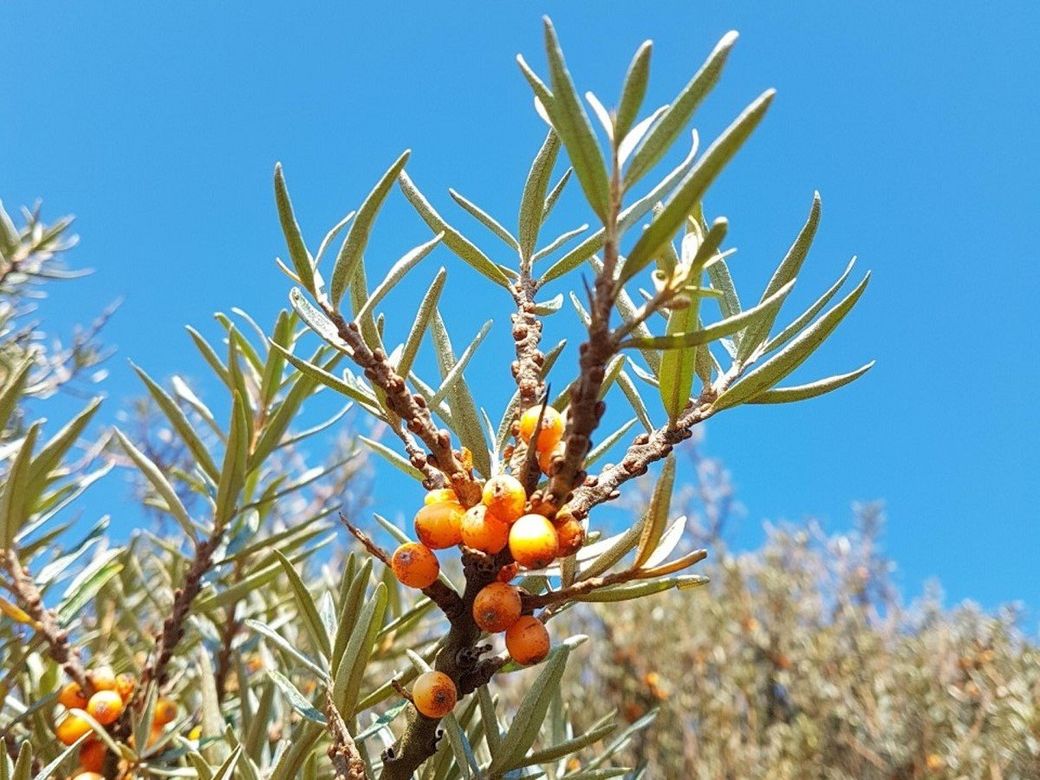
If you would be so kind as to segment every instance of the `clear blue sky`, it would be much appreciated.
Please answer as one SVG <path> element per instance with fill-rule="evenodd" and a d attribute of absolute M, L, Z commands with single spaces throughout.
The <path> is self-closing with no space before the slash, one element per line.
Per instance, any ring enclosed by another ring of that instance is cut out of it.
<path fill-rule="evenodd" d="M 105 337 L 120 350 L 108 388 L 110 420 L 122 400 L 140 390 L 124 361 L 131 356 L 156 375 L 202 373 L 181 327 L 190 322 L 214 334 L 210 313 L 239 305 L 268 322 L 285 302 L 286 285 L 271 260 L 284 252 L 270 193 L 271 166 L 282 159 L 301 222 L 312 241 L 358 201 L 401 149 L 414 149 L 409 171 L 442 210 L 489 248 L 495 245 L 452 207 L 445 191 L 452 185 L 511 224 L 524 172 L 543 131 L 512 57 L 522 51 L 541 68 L 541 13 L 553 15 L 578 83 L 611 101 L 634 48 L 646 37 L 656 41 L 649 106 L 667 102 L 729 28 L 743 34 L 721 85 L 696 121 L 709 138 L 764 87 L 778 87 L 778 99 L 757 135 L 710 195 L 709 210 L 729 216 L 738 284 L 757 290 L 802 222 L 814 187 L 824 195 L 824 221 L 795 303 L 811 299 L 855 253 L 876 277 L 862 305 L 801 376 L 806 379 L 878 360 L 875 370 L 849 390 L 801 406 L 741 408 L 710 424 L 707 448 L 729 464 L 749 513 L 742 532 L 751 543 L 760 519 L 820 517 L 834 530 L 848 524 L 851 500 L 883 498 L 888 506 L 887 544 L 908 594 L 936 576 L 953 602 L 970 596 L 989 606 L 1020 598 L 1036 610 L 1040 447 L 1037 220 L 1040 167 L 1035 31 L 1040 27 L 1040 5 L 1022 2 L 991 8 L 975 3 L 585 3 L 555 3 L 5 3 L 0 11 L 3 118 L 0 122 L 0 196 L 10 205 L 44 197 L 48 215 L 76 212 L 83 241 L 72 260 L 98 269 L 93 277 L 58 293 L 48 311 L 52 326 L 66 330 L 121 293 L 127 300 Z M 397 300 L 408 306 L 439 262 L 450 266 L 447 316 L 461 342 L 503 303 L 442 249 Z M 377 228 L 369 261 L 389 260 L 429 235 L 397 196 Z M 469 372 L 491 392 L 489 407 L 498 411 L 509 389 L 506 373 Z M 490 343 L 506 346 L 509 328 L 502 317 Z M 586 220 L 572 200 L 561 226 Z M 133 521 L 115 507 L 117 528 Z"/>

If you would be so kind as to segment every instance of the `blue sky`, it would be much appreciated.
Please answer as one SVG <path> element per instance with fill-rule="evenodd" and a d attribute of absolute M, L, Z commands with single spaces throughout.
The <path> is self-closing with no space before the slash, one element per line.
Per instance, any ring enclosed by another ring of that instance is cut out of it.
<path fill-rule="evenodd" d="M 741 408 L 710 423 L 706 449 L 727 461 L 748 511 L 739 541 L 753 544 L 760 520 L 816 516 L 834 530 L 848 525 L 852 500 L 885 499 L 889 513 L 886 544 L 909 595 L 938 577 L 952 602 L 971 597 L 990 607 L 1012 599 L 1040 605 L 1035 567 L 1040 546 L 1038 515 L 1040 334 L 1035 313 L 1040 277 L 1033 233 L 1040 204 L 1035 39 L 1040 7 L 1030 3 L 1003 3 L 999 15 L 978 4 L 857 3 L 592 3 L 335 4 L 331 3 L 5 3 L 0 11 L 4 119 L 0 123 L 0 195 L 9 206 L 43 197 L 48 215 L 75 212 L 83 241 L 71 259 L 98 272 L 57 293 L 45 312 L 56 331 L 86 320 L 118 294 L 127 300 L 105 336 L 119 351 L 107 389 L 109 418 L 138 387 L 125 361 L 131 357 L 157 376 L 203 373 L 181 327 L 188 322 L 215 334 L 210 313 L 238 305 L 268 322 L 286 301 L 287 286 L 271 261 L 284 252 L 269 187 L 273 163 L 283 161 L 298 214 L 312 242 L 359 201 L 401 149 L 414 149 L 408 170 L 440 209 L 489 249 L 494 241 L 451 206 L 446 189 L 453 186 L 512 225 L 524 172 L 544 130 L 513 58 L 518 51 L 542 69 L 540 15 L 552 14 L 578 84 L 612 101 L 634 48 L 647 37 L 656 42 L 648 107 L 669 101 L 723 33 L 736 28 L 742 35 L 723 80 L 695 122 L 708 139 L 766 86 L 780 91 L 768 118 L 708 198 L 708 209 L 729 218 L 736 279 L 750 298 L 761 286 L 802 222 L 814 188 L 823 193 L 824 222 L 793 303 L 811 300 L 855 254 L 875 278 L 859 308 L 799 376 L 808 379 L 879 360 L 871 374 L 846 391 L 799 406 Z M 448 323 L 463 344 L 490 315 L 499 314 L 489 353 L 508 344 L 505 300 L 440 249 L 395 300 L 407 312 L 439 263 L 449 266 Z M 373 269 L 429 236 L 396 193 L 368 252 Z M 487 360 L 468 374 L 489 392 L 488 407 L 499 411 L 509 391 L 508 374 Z M 556 223 L 563 229 L 588 220 L 573 196 Z M 116 507 L 116 527 L 127 530 L 134 520 Z M 550 333 L 574 326 L 568 311 Z"/>

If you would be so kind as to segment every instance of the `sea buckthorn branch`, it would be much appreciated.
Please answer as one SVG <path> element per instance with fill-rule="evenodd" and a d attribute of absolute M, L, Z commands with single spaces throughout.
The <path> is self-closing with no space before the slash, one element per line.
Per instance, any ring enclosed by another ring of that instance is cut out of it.
<path fill-rule="evenodd" d="M 61 626 L 56 614 L 44 604 L 42 594 L 31 576 L 22 566 L 15 550 L 9 548 L 2 559 L 3 565 L 10 575 L 11 579 L 10 585 L 13 594 L 19 602 L 19 606 L 35 621 L 33 626 L 42 637 L 47 644 L 51 658 L 60 665 L 69 677 L 85 691 L 91 692 L 93 688 L 80 658 L 77 648 L 69 642 L 68 634 Z"/>
<path fill-rule="evenodd" d="M 365 763 L 341 715 L 334 704 L 331 689 L 327 691 L 325 711 L 331 742 L 327 754 L 333 765 L 335 780 L 364 780 L 367 776 Z"/>
<path fill-rule="evenodd" d="M 480 487 L 453 448 L 448 431 L 437 428 L 424 398 L 409 391 L 403 378 L 397 374 L 384 351 L 379 348 L 371 349 L 365 341 L 357 323 L 348 321 L 326 301 L 318 300 L 324 311 L 333 322 L 341 339 L 350 347 L 352 360 L 363 370 L 366 377 L 384 391 L 388 408 L 401 417 L 408 431 L 419 437 L 429 450 L 429 454 L 418 452 L 410 453 L 413 465 L 426 473 L 426 466 L 431 465 L 444 474 L 463 507 L 473 506 L 480 501 Z"/>

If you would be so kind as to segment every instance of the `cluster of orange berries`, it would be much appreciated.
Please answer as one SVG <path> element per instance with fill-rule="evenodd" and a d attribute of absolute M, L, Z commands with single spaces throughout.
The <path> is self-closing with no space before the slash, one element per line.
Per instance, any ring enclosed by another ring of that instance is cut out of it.
<path fill-rule="evenodd" d="M 413 521 L 419 542 L 406 542 L 397 548 L 390 563 L 399 582 L 419 590 L 430 586 L 439 578 L 440 565 L 433 551 L 463 545 L 495 556 L 508 547 L 513 562 L 502 567 L 496 581 L 483 588 L 473 600 L 473 618 L 478 627 L 489 633 L 505 633 L 505 647 L 514 661 L 523 665 L 540 662 L 549 653 L 550 641 L 544 623 L 530 615 L 522 615 L 521 589 L 509 584 L 522 567 L 533 570 L 546 567 L 558 557 L 572 555 L 584 544 L 584 526 L 571 515 L 559 515 L 553 520 L 530 510 L 524 485 L 513 476 L 503 474 L 491 478 L 483 485 L 482 502 L 465 510 L 452 489 L 430 490 Z M 551 407 L 531 407 L 519 418 L 519 437 L 536 450 L 541 469 L 548 474 L 553 459 L 561 454 L 564 425 L 561 415 Z M 413 686 L 412 699 L 419 713 L 439 719 L 452 710 L 458 697 L 452 678 L 437 670 L 421 674 Z"/>
<path fill-rule="evenodd" d="M 135 689 L 135 678 L 129 674 L 115 675 L 110 667 L 100 666 L 89 672 L 88 678 L 94 692 L 89 696 L 77 682 L 69 682 L 60 690 L 57 701 L 65 708 L 65 712 L 55 726 L 55 735 L 62 744 L 71 745 L 92 730 L 87 720 L 81 716 L 84 712 L 100 725 L 109 726 L 118 720 L 129 703 Z M 107 748 L 100 739 L 92 738 L 83 743 L 79 751 L 79 769 L 73 780 L 99 780 L 106 760 Z M 161 698 L 155 704 L 151 740 L 156 740 L 165 725 L 173 721 L 177 713 L 177 705 L 169 699 Z"/>

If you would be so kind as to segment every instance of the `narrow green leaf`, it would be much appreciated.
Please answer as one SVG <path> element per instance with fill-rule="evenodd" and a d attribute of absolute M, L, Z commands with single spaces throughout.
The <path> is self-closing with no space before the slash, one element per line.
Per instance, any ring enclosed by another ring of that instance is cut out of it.
<path fill-rule="evenodd" d="M 330 283 L 330 299 L 335 308 L 352 281 L 368 242 L 375 219 L 394 181 L 402 171 L 410 155 L 410 151 L 406 150 L 390 167 L 383 175 L 358 209 L 356 217 L 349 227 L 347 235 L 336 259 Z"/>
<path fill-rule="evenodd" d="M 479 346 L 491 328 L 493 321 L 488 319 L 483 325 L 459 358 L 451 367 L 445 375 L 440 387 L 430 402 L 430 406 L 437 406 L 454 387 Z"/>
<path fill-rule="evenodd" d="M 496 283 L 508 289 L 511 283 L 509 278 L 498 265 L 488 258 L 484 253 L 452 226 L 448 225 L 422 194 L 403 170 L 398 177 L 398 183 L 407 200 L 412 204 L 421 217 L 434 232 L 444 234 L 443 243 L 461 259 Z"/>
<path fill-rule="evenodd" d="M 567 168 L 545 198 L 541 219 L 544 222 L 552 211 L 566 185 L 570 180 L 573 170 L 572 168 Z"/>
<path fill-rule="evenodd" d="M 368 447 L 384 458 L 392 465 L 410 477 L 420 482 L 424 481 L 426 477 L 422 472 L 415 468 L 407 458 L 378 441 L 358 434 L 358 438 Z"/>
<path fill-rule="evenodd" d="M 488 478 L 491 474 L 491 465 L 487 442 L 484 436 L 484 430 L 475 403 L 469 390 L 464 382 L 453 382 L 447 396 L 452 415 L 452 425 L 462 444 L 470 450 L 475 467 L 480 474 Z M 457 363 L 448 333 L 439 312 L 435 312 L 432 321 L 432 333 L 442 379 L 446 379 L 453 366 Z"/>
<path fill-rule="evenodd" d="M 589 224 L 583 224 L 577 228 L 563 233 L 542 249 L 535 252 L 531 259 L 533 263 L 550 255 L 569 241 L 575 238 L 589 229 Z"/>
<path fill-rule="evenodd" d="M 737 33 L 731 31 L 722 38 L 703 65 L 679 94 L 662 117 L 648 133 L 641 146 L 632 157 L 624 181 L 625 189 L 629 188 L 658 162 L 678 137 L 698 106 L 717 82 L 730 51 L 737 38 Z"/>
<path fill-rule="evenodd" d="M 315 745 L 321 736 L 325 733 L 325 729 L 312 721 L 301 721 L 289 738 L 288 746 L 280 756 L 275 764 L 269 780 L 298 780 L 298 773 L 300 768 L 311 755 Z"/>
<path fill-rule="evenodd" d="M 633 567 L 637 569 L 643 566 L 656 549 L 666 528 L 675 478 L 676 469 L 675 456 L 670 454 L 666 460 L 660 476 L 657 481 L 641 525 L 640 535 Z"/>
<path fill-rule="evenodd" d="M 115 435 L 123 448 L 138 468 L 155 489 L 166 505 L 167 511 L 173 516 L 184 531 L 194 540 L 198 540 L 196 529 L 185 508 L 172 485 L 161 471 L 152 461 L 133 445 L 123 433 L 117 429 Z"/>
<path fill-rule="evenodd" d="M 827 338 L 858 301 L 869 282 L 870 276 L 869 271 L 860 284 L 841 301 L 802 332 L 783 349 L 745 377 L 719 395 L 712 406 L 716 411 L 731 407 L 747 401 L 772 388 L 801 365 Z"/>
<path fill-rule="evenodd" d="M 304 374 L 316 380 L 322 384 L 362 404 L 371 412 L 375 413 L 377 403 L 375 397 L 367 394 L 357 387 L 350 384 L 322 368 L 293 354 L 279 345 L 272 342 L 272 346 L 284 356 L 286 360 Z"/>
<path fill-rule="evenodd" d="M 199 465 L 210 478 L 216 481 L 219 477 L 218 469 L 207 448 L 184 413 L 171 396 L 145 372 L 139 367 L 131 362 L 132 366 L 146 386 L 158 406 L 195 458 Z"/>
<path fill-rule="evenodd" d="M 365 605 L 355 625 L 337 672 L 333 688 L 333 696 L 337 707 L 345 719 L 354 719 L 361 682 L 378 633 L 382 625 L 388 598 L 387 589 L 385 583 L 379 583 Z"/>
<path fill-rule="evenodd" d="M 286 241 L 292 263 L 297 277 L 306 290 L 314 294 L 315 290 L 313 266 L 311 257 L 307 249 L 298 224 L 295 217 L 287 189 L 281 164 L 277 163 L 275 167 L 274 176 L 275 197 L 281 225 Z"/>
<path fill-rule="evenodd" d="M 10 549 L 16 536 L 32 510 L 28 500 L 27 489 L 30 477 L 32 452 L 43 421 L 37 421 L 31 425 L 22 442 L 6 476 L 6 480 L 0 491 L 0 537 L 3 541 L 3 548 Z"/>
<path fill-rule="evenodd" d="M 450 187 L 449 194 L 453 200 L 503 242 L 512 249 L 518 249 L 519 245 L 516 239 L 511 233 L 489 214 L 474 203 Z"/>
<path fill-rule="evenodd" d="M 625 138 L 635 121 L 643 102 L 648 84 L 650 61 L 652 49 L 652 41 L 646 41 L 638 49 L 630 65 L 624 81 L 614 121 L 614 136 L 615 144 L 619 144 Z"/>
<path fill-rule="evenodd" d="M 265 669 L 266 673 L 286 698 L 294 710 L 304 718 L 318 724 L 325 725 L 327 721 L 322 712 L 314 707 L 310 700 L 296 688 L 291 681 L 274 669 Z"/>
<path fill-rule="evenodd" d="M 772 352 L 785 344 L 802 330 L 825 307 L 844 284 L 850 275 L 855 263 L 855 258 L 852 258 L 839 278 L 807 309 L 789 325 L 767 343 L 763 350 L 764 355 Z"/>
<path fill-rule="evenodd" d="M 0 433 L 7 426 L 20 398 L 29 377 L 29 372 L 32 365 L 32 360 L 26 360 L 12 369 L 7 377 L 7 382 L 0 393 Z"/>
<path fill-rule="evenodd" d="M 51 472 L 59 466 L 62 459 L 77 440 L 96 412 L 101 402 L 101 398 L 93 398 L 81 412 L 68 423 L 43 446 L 30 465 L 28 483 L 28 500 L 34 503 L 44 489 Z"/>
<path fill-rule="evenodd" d="M 545 765 L 563 758 L 598 742 L 613 732 L 617 727 L 611 715 L 608 722 L 592 727 L 581 735 L 559 743 L 551 747 L 533 752 L 523 759 L 517 766 L 521 767 Z"/>
<path fill-rule="evenodd" d="M 372 312 L 374 308 L 382 299 L 404 276 L 433 250 L 441 241 L 444 235 L 442 231 L 429 241 L 414 248 L 399 259 L 391 268 L 384 279 L 372 292 L 354 318 L 359 321 Z"/>
<path fill-rule="evenodd" d="M 331 641 L 325 629 L 313 599 L 310 592 L 293 565 L 278 549 L 272 550 L 280 562 L 291 585 L 299 613 L 315 647 L 327 657 L 331 658 Z"/>
<path fill-rule="evenodd" d="M 849 373 L 837 375 L 808 384 L 767 390 L 749 399 L 744 403 L 757 404 L 791 403 L 823 395 L 853 382 L 873 367 L 875 361 L 871 362 Z"/>
<path fill-rule="evenodd" d="M 692 393 L 693 381 L 696 365 L 696 348 L 682 348 L 666 349 L 662 356 L 657 374 L 659 382 L 659 393 L 671 424 L 675 422 L 686 406 Z M 676 338 L 686 333 L 695 332 L 699 324 L 699 299 L 695 297 L 688 306 L 682 309 L 673 310 L 669 315 L 665 338 Z"/>
<path fill-rule="evenodd" d="M 807 256 L 817 230 L 820 218 L 820 197 L 818 191 L 814 194 L 808 218 L 767 285 L 761 297 L 762 302 L 797 276 Z M 775 321 L 779 310 L 771 317 L 764 317 L 753 326 L 749 326 L 741 336 L 737 356 L 738 361 L 743 362 L 749 359 L 756 350 L 765 343 Z"/>
<path fill-rule="evenodd" d="M 764 116 L 775 94 L 775 90 L 768 90 L 746 108 L 706 151 L 679 185 L 661 212 L 640 237 L 626 259 L 619 274 L 618 285 L 624 284 L 649 263 L 660 250 L 661 246 L 673 236 L 724 167 L 732 158 Z"/>
<path fill-rule="evenodd" d="M 446 272 L 445 268 L 440 268 L 418 307 L 415 319 L 403 346 L 396 368 L 399 375 L 407 377 L 410 372 L 423 337 L 428 329 L 432 315 L 436 309 L 446 278 Z"/>
<path fill-rule="evenodd" d="M 551 128 L 546 136 L 533 161 L 523 188 L 518 217 L 519 250 L 522 262 L 533 261 L 535 248 L 543 221 L 545 208 L 545 200 L 553 168 L 557 160 L 559 148 L 559 137 Z"/>

